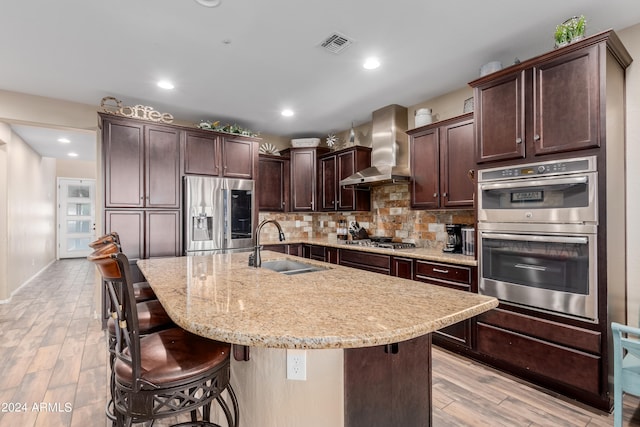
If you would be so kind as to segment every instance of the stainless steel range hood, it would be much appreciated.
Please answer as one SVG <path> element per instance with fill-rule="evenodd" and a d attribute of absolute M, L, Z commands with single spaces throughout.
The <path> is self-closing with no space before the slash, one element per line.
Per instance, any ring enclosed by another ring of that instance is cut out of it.
<path fill-rule="evenodd" d="M 372 140 L 371 167 L 361 170 L 350 176 L 340 181 L 340 185 L 345 186 L 359 185 L 370 186 L 407 182 L 410 178 L 408 138 L 406 131 L 408 127 L 407 108 L 393 104 L 372 112 Z"/>

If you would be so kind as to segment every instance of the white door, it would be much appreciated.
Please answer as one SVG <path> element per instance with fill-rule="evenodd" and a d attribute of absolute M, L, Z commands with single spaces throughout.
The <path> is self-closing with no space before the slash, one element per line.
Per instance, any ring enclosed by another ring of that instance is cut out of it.
<path fill-rule="evenodd" d="M 87 244 L 95 239 L 95 179 L 80 179 L 58 178 L 58 238 L 57 259 L 85 257 L 92 252 Z"/>

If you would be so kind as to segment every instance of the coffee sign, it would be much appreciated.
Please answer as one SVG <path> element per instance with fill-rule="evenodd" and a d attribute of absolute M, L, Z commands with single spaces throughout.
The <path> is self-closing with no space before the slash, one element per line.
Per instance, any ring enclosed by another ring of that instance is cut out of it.
<path fill-rule="evenodd" d="M 167 123 L 168 124 L 173 122 L 174 118 L 170 113 L 161 113 L 153 109 L 153 107 L 140 105 L 130 106 L 123 106 L 121 101 L 113 97 L 104 97 L 101 101 L 101 107 L 105 113 L 131 118 L 135 118 L 155 122 Z"/>

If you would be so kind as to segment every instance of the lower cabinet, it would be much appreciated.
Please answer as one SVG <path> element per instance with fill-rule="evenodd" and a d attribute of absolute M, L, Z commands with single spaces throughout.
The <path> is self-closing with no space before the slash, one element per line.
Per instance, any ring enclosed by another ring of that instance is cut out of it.
<path fill-rule="evenodd" d="M 496 360 L 503 367 L 514 373 L 535 378 L 540 382 L 548 384 L 550 388 L 579 389 L 598 396 L 601 389 L 601 334 L 598 332 L 513 312 L 498 308 L 478 316 L 477 325 L 477 352 Z"/>
<path fill-rule="evenodd" d="M 391 275 L 398 277 L 412 280 L 414 275 L 414 263 L 412 258 L 408 258 L 400 257 L 393 256 L 391 260 Z"/>
<path fill-rule="evenodd" d="M 375 272 L 383 274 L 390 275 L 391 271 L 391 256 L 387 255 L 354 250 L 340 249 L 339 261 L 339 265 Z"/>
<path fill-rule="evenodd" d="M 181 256 L 180 210 L 128 210 L 105 210 L 105 229 L 107 233 L 114 231 L 119 233 L 123 253 L 130 259 L 143 259 L 153 257 Z"/>
<path fill-rule="evenodd" d="M 432 284 L 468 292 L 476 292 L 476 267 L 462 266 L 456 266 L 448 264 L 419 260 L 416 260 L 413 279 L 419 281 Z M 441 329 L 435 333 L 433 339 L 434 343 L 449 347 L 447 344 L 451 344 L 455 347 L 460 347 L 471 348 L 472 344 L 472 328 L 474 319 L 469 319 Z"/>
<path fill-rule="evenodd" d="M 284 244 L 275 244 L 261 245 L 263 250 L 267 250 L 296 256 L 302 256 L 302 246 L 304 245 L 298 244 L 288 244 L 282 243 Z"/>

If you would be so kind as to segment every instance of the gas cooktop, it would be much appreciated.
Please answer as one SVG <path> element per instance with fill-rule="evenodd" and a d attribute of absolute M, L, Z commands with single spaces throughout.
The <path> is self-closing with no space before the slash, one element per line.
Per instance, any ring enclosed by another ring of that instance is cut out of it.
<path fill-rule="evenodd" d="M 414 243 L 392 242 L 390 238 L 388 239 L 386 238 L 380 239 L 371 238 L 369 239 L 349 240 L 345 242 L 347 245 L 362 246 L 382 248 L 391 249 L 400 249 L 415 248 L 416 246 Z"/>

